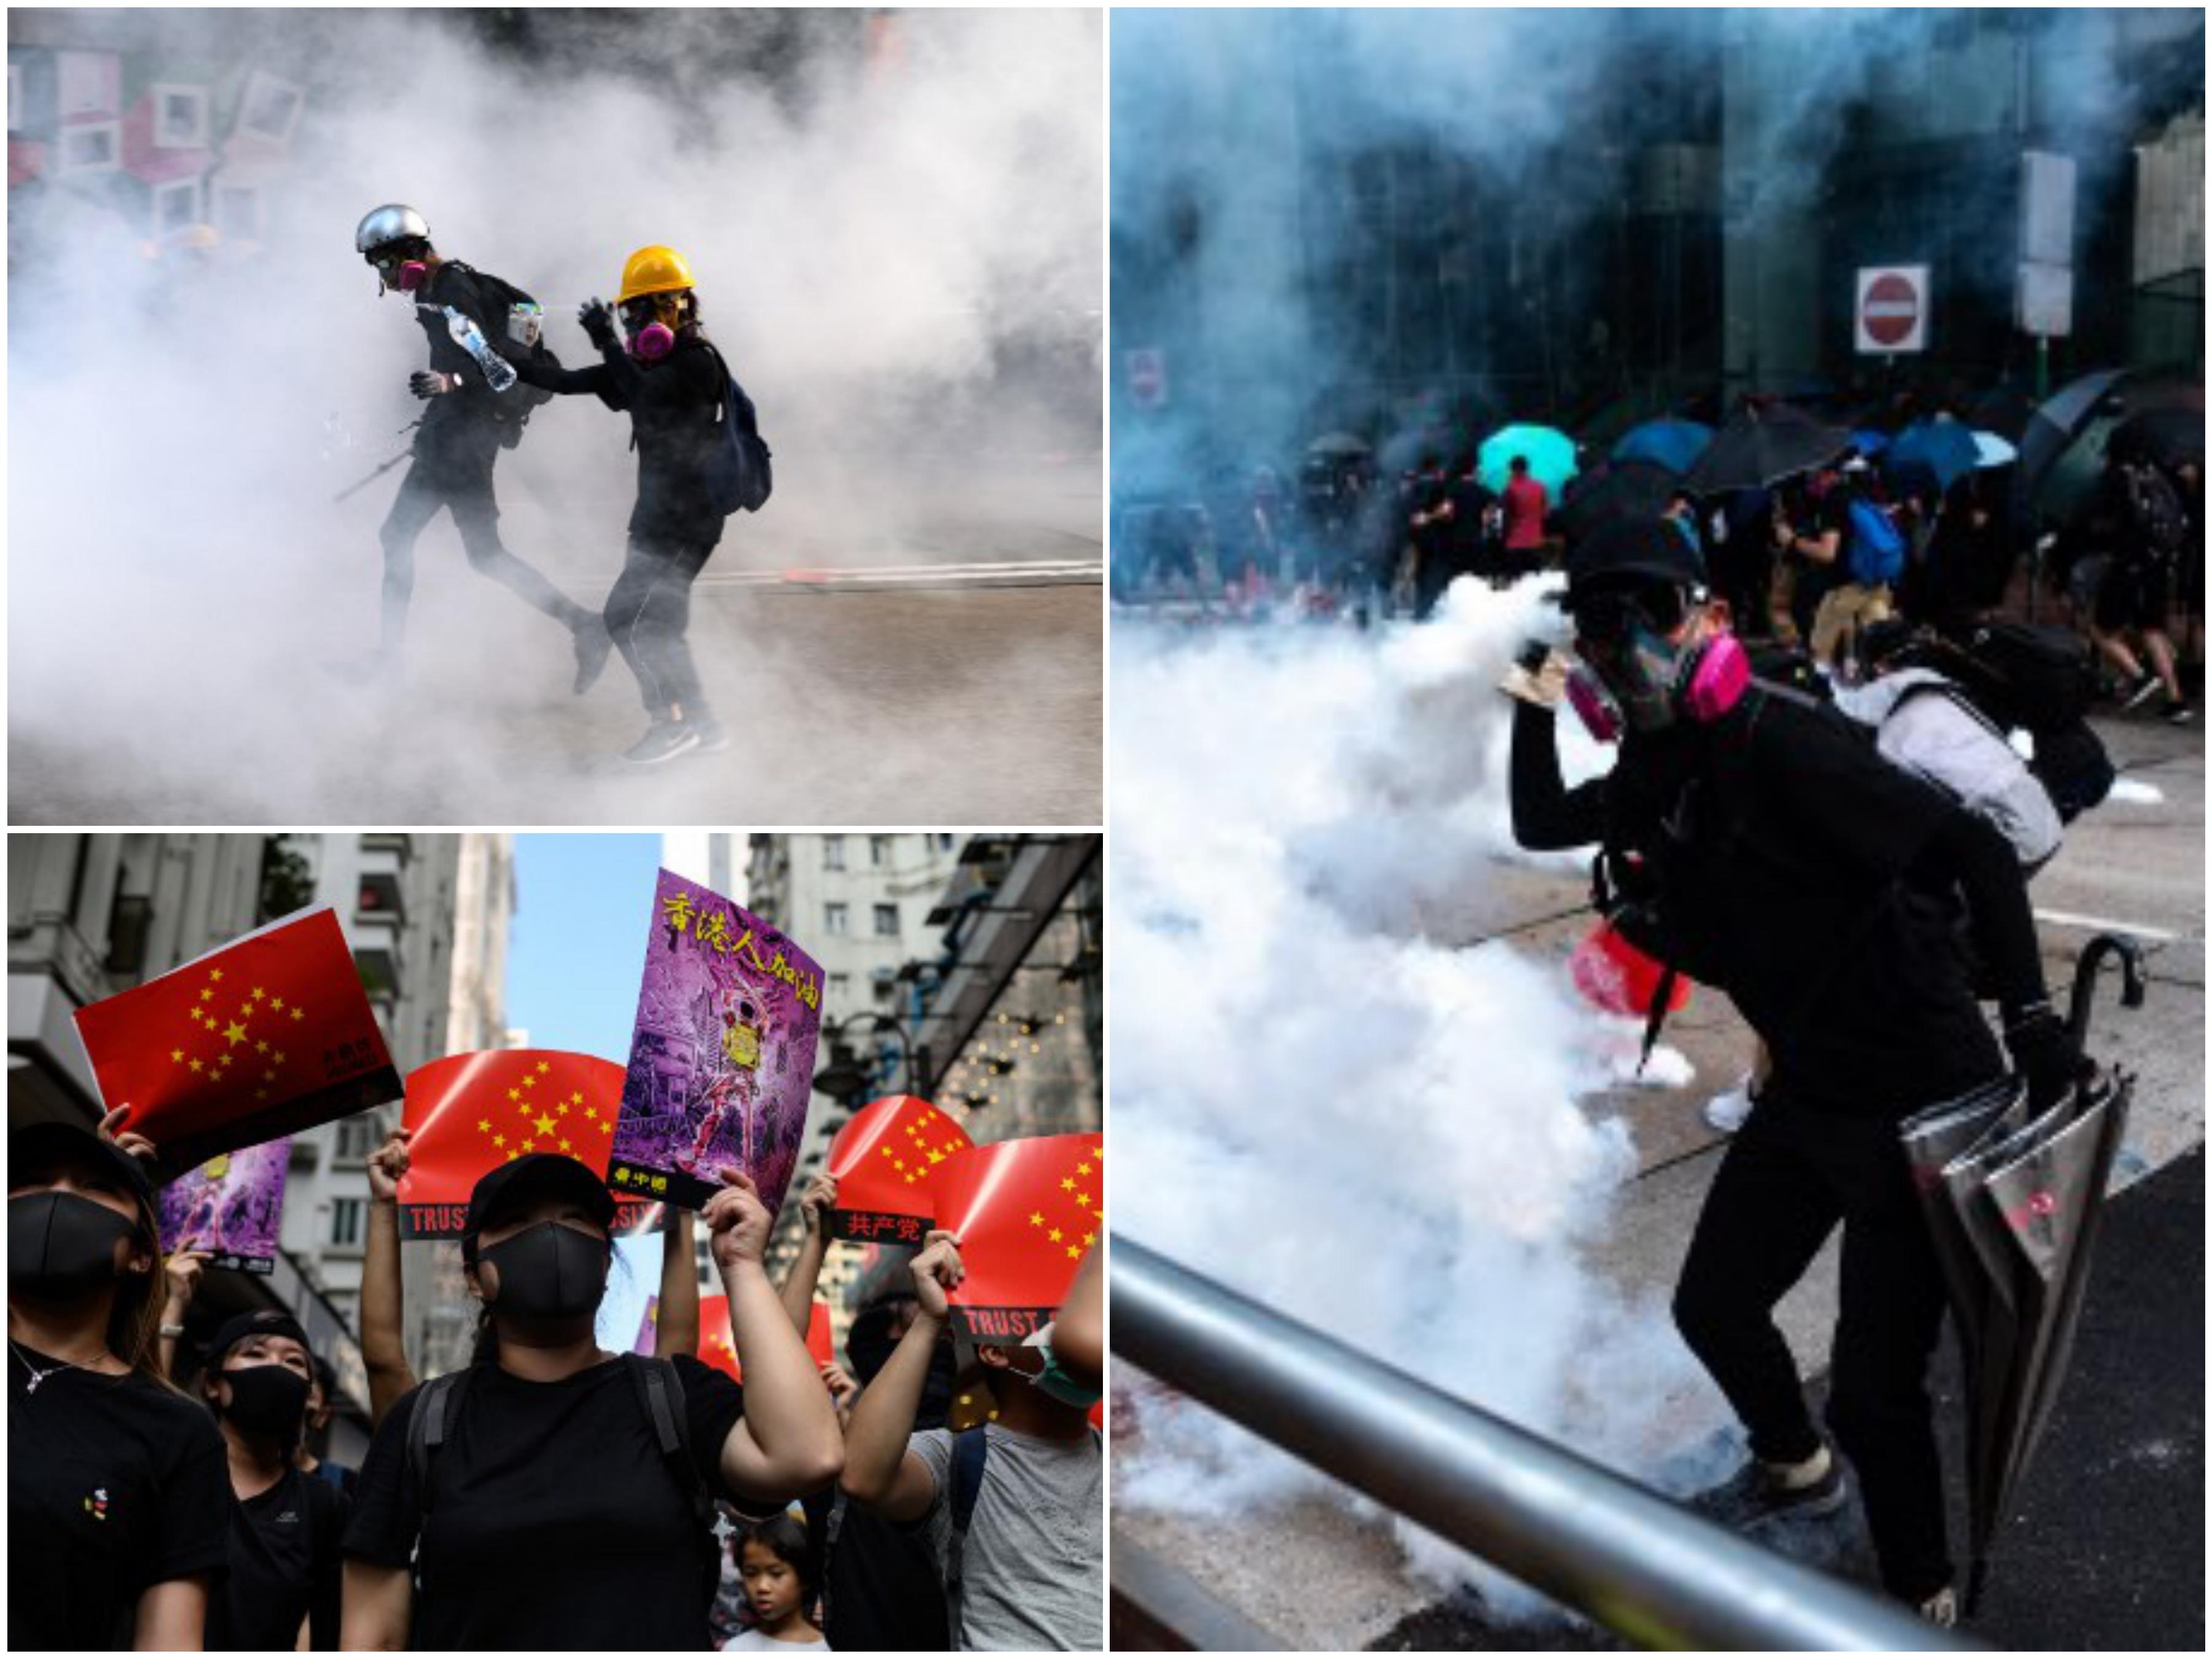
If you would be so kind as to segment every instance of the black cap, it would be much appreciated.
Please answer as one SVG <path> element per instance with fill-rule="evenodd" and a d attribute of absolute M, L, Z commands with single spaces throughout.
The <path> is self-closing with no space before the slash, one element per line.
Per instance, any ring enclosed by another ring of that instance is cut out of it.
<path fill-rule="evenodd" d="M 1568 590 L 1564 604 L 1571 612 L 1586 591 L 1614 589 L 1637 579 L 1702 587 L 1707 578 L 1702 557 L 1682 531 L 1667 519 L 1634 517 L 1610 520 L 1575 544 L 1565 561 Z"/>
<path fill-rule="evenodd" d="M 29 1168 L 51 1161 L 83 1164 L 118 1175 L 127 1190 L 150 1206 L 156 1201 L 154 1174 L 145 1163 L 83 1127 L 62 1121 L 40 1121 L 10 1131 L 8 1163 L 13 1179 Z"/>
<path fill-rule="evenodd" d="M 206 1351 L 205 1366 L 210 1372 L 219 1369 L 228 1352 L 247 1340 L 263 1337 L 279 1336 L 292 1338 L 306 1349 L 309 1342 L 302 1325 L 289 1313 L 281 1310 L 262 1309 L 235 1315 L 218 1327 Z"/>
<path fill-rule="evenodd" d="M 531 1153 L 498 1164 L 479 1179 L 471 1191 L 465 1232 L 471 1239 L 497 1220 L 500 1212 L 546 1195 L 571 1196 L 585 1205 L 595 1220 L 611 1231 L 617 1211 L 615 1198 L 600 1176 L 575 1158 L 558 1153 Z"/>

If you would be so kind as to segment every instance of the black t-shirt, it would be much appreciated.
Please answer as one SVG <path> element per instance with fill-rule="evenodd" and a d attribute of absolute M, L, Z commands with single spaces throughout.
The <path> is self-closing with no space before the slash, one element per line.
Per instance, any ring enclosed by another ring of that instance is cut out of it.
<path fill-rule="evenodd" d="M 645 541 L 717 544 L 726 521 L 708 500 L 705 472 L 715 448 L 722 441 L 717 422 L 728 385 L 726 369 L 716 350 L 698 337 L 684 337 L 665 357 L 647 364 L 631 357 L 618 342 L 602 349 L 599 363 L 578 369 L 527 368 L 525 377 L 532 384 L 557 393 L 595 393 L 609 409 L 630 412 L 638 459 L 637 498 L 629 527 L 631 536 Z"/>
<path fill-rule="evenodd" d="M 528 1382 L 494 1366 L 479 1367 L 447 1423 L 445 1444 L 432 1455 L 434 1502 L 422 1526 L 412 1647 L 432 1650 L 694 1650 L 708 1645 L 709 1596 L 702 1573 L 702 1546 L 690 1498 L 663 1456 L 626 1360 L 614 1360 L 556 1382 Z M 364 1465 L 345 1553 L 391 1566 L 409 1563 L 421 1506 L 407 1454 L 407 1428 L 421 1390 L 404 1395 L 377 1431 Z M 723 1497 L 720 1450 L 744 1413 L 739 1385 L 689 1356 L 678 1356 L 692 1457 L 713 1491 Z"/>
<path fill-rule="evenodd" d="M 137 1374 L 116 1378 L 74 1369 L 48 1374 L 33 1395 L 24 1360 L 42 1371 L 57 1362 L 13 1343 L 9 1362 L 8 1645 L 11 1650 L 128 1648 L 137 1598 L 149 1585 L 202 1573 L 214 1580 L 211 1597 L 221 1596 L 231 1492 L 223 1441 L 205 1408 Z"/>
<path fill-rule="evenodd" d="M 1835 710 L 1756 691 L 1713 736 L 1715 745 L 1740 744 L 1729 759 L 1705 763 L 1674 818 L 1682 833 L 1667 839 L 1668 914 L 1686 933 L 1680 966 L 1726 992 L 1771 1049 L 1776 1097 L 1852 1115 L 1893 1119 L 1983 1083 L 2002 1070 L 2002 1060 L 1978 1006 L 1960 932 L 1963 911 L 1954 890 L 1937 889 L 1913 868 L 1932 836 L 1959 807 L 1935 787 L 1884 760 L 1858 729 Z"/>
<path fill-rule="evenodd" d="M 948 1652 L 951 1645 L 943 1577 L 927 1528 L 890 1522 L 831 1492 L 809 1495 L 801 1503 L 817 1560 L 824 1561 L 824 1637 L 834 1650 Z M 828 1547 L 828 1526 L 834 1505 L 842 1508 L 835 1548 Z"/>
<path fill-rule="evenodd" d="M 233 1498 L 230 1519 L 228 1583 L 210 1603 L 206 1650 L 239 1651 L 291 1649 L 312 1607 L 318 1610 L 322 1627 L 313 1632 L 313 1646 L 336 1645 L 334 1630 L 329 1628 L 329 1610 L 337 1605 L 345 1503 L 335 1486 L 293 1469 L 264 1492 L 247 1500 Z"/>

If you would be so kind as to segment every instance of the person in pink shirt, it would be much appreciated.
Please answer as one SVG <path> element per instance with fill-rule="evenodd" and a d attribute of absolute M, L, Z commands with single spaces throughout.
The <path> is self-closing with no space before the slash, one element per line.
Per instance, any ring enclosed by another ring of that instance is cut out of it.
<path fill-rule="evenodd" d="M 1527 457 L 1516 455 L 1509 462 L 1510 477 L 1504 491 L 1505 547 L 1508 567 L 1516 574 L 1534 571 L 1542 565 L 1545 543 L 1544 526 L 1548 509 L 1548 493 L 1542 483 L 1531 475 Z"/>

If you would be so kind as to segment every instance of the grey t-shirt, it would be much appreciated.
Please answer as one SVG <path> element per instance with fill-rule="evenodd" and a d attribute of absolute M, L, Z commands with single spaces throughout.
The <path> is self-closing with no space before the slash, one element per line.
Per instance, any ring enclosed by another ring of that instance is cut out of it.
<path fill-rule="evenodd" d="M 953 1644 L 960 1650 L 1103 1650 L 1103 1451 L 1098 1437 L 1089 1432 L 1071 1443 L 1040 1440 L 990 1424 L 983 1478 L 964 1547 L 963 1607 Z M 941 1428 L 915 1434 L 908 1446 L 927 1464 L 937 1483 L 937 1498 L 923 1522 L 942 1570 L 951 1533 L 950 1498 L 953 1434 Z"/>

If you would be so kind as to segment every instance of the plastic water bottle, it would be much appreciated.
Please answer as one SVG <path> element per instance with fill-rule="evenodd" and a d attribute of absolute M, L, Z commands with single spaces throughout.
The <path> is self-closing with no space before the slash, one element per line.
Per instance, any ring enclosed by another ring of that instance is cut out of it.
<path fill-rule="evenodd" d="M 474 320 L 448 304 L 440 307 L 447 319 L 450 336 L 479 363 L 493 392 L 504 392 L 514 385 L 518 377 L 515 369 L 485 341 Z"/>

